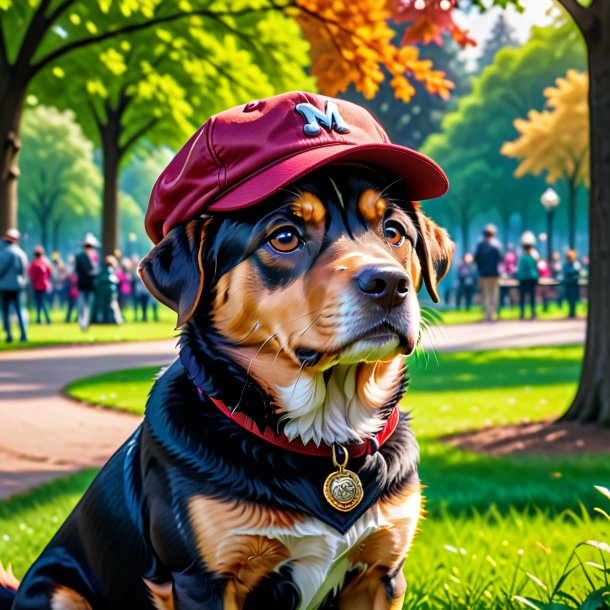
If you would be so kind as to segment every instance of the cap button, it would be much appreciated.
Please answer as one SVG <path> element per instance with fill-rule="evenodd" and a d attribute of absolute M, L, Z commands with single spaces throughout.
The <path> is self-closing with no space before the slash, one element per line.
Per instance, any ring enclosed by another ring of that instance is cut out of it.
<path fill-rule="evenodd" d="M 243 110 L 243 112 L 251 112 L 258 108 L 260 104 L 260 100 L 256 100 L 250 102 L 246 104 Z"/>

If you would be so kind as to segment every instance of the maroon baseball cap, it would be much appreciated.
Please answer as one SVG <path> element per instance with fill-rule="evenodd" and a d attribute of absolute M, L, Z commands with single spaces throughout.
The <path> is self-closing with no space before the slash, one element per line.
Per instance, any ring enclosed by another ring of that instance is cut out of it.
<path fill-rule="evenodd" d="M 293 181 L 320 167 L 333 162 L 363 164 L 379 171 L 391 178 L 404 180 L 405 197 L 411 200 L 430 199 L 443 195 L 448 187 L 447 178 L 438 165 L 424 155 L 408 148 L 392 144 L 383 128 L 367 110 L 351 102 L 303 92 L 290 92 L 236 107 L 213 116 L 192 136 L 162 173 L 153 187 L 145 222 L 147 232 L 153 242 L 158 243 L 171 228 L 205 212 L 234 211 L 257 204 Z"/>

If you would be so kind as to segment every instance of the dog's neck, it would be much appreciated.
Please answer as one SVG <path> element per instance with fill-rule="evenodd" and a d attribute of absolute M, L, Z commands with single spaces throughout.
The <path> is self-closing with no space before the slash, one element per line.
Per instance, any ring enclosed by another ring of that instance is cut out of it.
<path fill-rule="evenodd" d="M 305 443 L 312 441 L 316 444 L 348 444 L 362 442 L 380 430 L 404 392 L 406 381 L 404 356 L 385 362 L 336 365 L 324 373 L 304 370 L 295 383 L 283 386 L 257 382 L 237 363 L 229 357 L 212 329 L 200 319 L 185 326 L 180 340 L 181 350 L 180 357 L 192 381 L 208 395 L 221 399 L 229 408 L 243 412 L 255 421 L 261 431 L 268 427 L 285 434 L 290 441 L 299 438 Z"/>
<path fill-rule="evenodd" d="M 398 357 L 386 363 L 364 363 L 344 365 L 338 364 L 324 374 L 320 372 L 313 374 L 301 374 L 296 382 L 291 385 L 277 388 L 275 394 L 282 421 L 285 425 L 284 432 L 289 439 L 299 438 L 304 442 L 313 441 L 316 445 L 337 443 L 348 444 L 363 442 L 381 429 L 403 392 L 405 373 L 404 357 Z"/>

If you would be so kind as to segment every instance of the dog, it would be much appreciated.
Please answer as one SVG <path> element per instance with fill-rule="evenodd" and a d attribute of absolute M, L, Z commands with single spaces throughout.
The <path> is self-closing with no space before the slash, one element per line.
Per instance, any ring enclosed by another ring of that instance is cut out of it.
<path fill-rule="evenodd" d="M 65 610 L 316 609 L 382 610 L 402 608 L 406 585 L 402 567 L 420 517 L 419 451 L 407 418 L 397 407 L 406 386 L 405 356 L 414 351 L 420 335 L 420 312 L 416 294 L 424 283 L 433 299 L 438 301 L 437 284 L 448 269 L 454 247 L 447 234 L 424 215 L 412 198 L 419 190 L 375 163 L 362 164 L 364 154 L 388 151 L 382 146 L 331 149 L 324 145 L 324 161 L 308 159 L 303 167 L 251 186 L 252 205 L 241 205 L 240 195 L 218 180 L 201 187 L 212 128 L 220 129 L 244 111 L 240 109 L 196 133 L 155 185 L 146 224 L 156 245 L 140 264 L 140 274 L 150 293 L 178 313 L 180 357 L 158 377 L 150 393 L 143 423 L 102 469 L 80 502 L 18 586 L 7 581 L 0 595 L 0 608 Z M 376 133 L 380 127 L 357 106 L 299 92 L 265 100 L 253 124 L 286 105 L 307 151 L 319 152 L 324 137 L 345 139 L 359 120 Z M 416 154 L 406 177 L 434 168 L 437 192 L 443 188 L 441 172 Z M 254 159 L 244 135 L 238 153 L 269 172 L 269 165 Z M 201 194 L 220 189 L 202 211 Z M 294 154 L 282 157 L 294 164 Z M 201 186 L 200 197 L 189 198 Z"/>

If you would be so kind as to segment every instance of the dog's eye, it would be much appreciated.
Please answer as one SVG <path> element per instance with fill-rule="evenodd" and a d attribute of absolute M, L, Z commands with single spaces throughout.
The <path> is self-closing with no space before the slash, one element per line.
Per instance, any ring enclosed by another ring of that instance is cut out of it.
<path fill-rule="evenodd" d="M 384 228 L 384 236 L 388 243 L 393 246 L 398 246 L 402 245 L 406 237 L 406 233 L 403 227 L 398 222 L 389 220 L 385 223 Z"/>
<path fill-rule="evenodd" d="M 284 227 L 275 232 L 268 241 L 271 247 L 277 251 L 283 253 L 289 253 L 295 251 L 301 247 L 303 243 L 299 235 L 296 230 L 290 227 Z"/>

